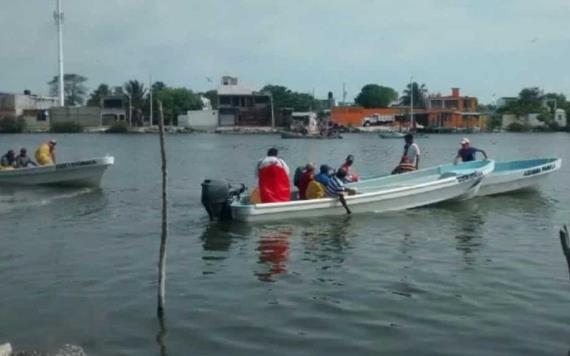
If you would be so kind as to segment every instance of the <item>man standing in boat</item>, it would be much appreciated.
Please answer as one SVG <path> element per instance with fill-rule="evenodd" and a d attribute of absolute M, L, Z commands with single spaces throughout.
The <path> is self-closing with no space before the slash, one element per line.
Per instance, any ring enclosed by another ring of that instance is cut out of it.
<path fill-rule="evenodd" d="M 267 156 L 259 161 L 256 168 L 255 174 L 258 179 L 260 198 L 262 203 L 290 201 L 289 169 L 287 165 L 282 159 L 278 158 L 278 150 L 275 148 L 270 148 L 267 153 Z"/>
<path fill-rule="evenodd" d="M 414 137 L 411 133 L 407 133 L 404 138 L 405 142 L 403 155 L 401 161 L 405 161 L 406 160 L 414 166 L 416 170 L 419 169 L 420 153 L 420 149 L 418 145 L 414 141 Z"/>
<path fill-rule="evenodd" d="M 458 152 L 454 160 L 454 164 L 458 163 L 460 159 L 464 162 L 474 161 L 476 158 L 476 153 L 478 152 L 482 153 L 485 159 L 489 159 L 485 151 L 471 146 L 470 140 L 467 138 L 462 138 L 461 142 L 461 147 Z"/>

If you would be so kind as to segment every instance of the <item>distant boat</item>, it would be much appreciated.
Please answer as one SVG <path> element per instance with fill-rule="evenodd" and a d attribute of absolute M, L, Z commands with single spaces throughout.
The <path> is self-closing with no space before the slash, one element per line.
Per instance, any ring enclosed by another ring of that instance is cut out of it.
<path fill-rule="evenodd" d="M 282 132 L 281 134 L 281 138 L 284 139 L 342 139 L 342 135 L 341 134 L 337 132 L 330 135 L 311 134 L 307 134 L 292 132 Z"/>
<path fill-rule="evenodd" d="M 62 163 L 51 165 L 4 170 L 0 170 L 0 185 L 46 185 L 69 186 L 99 186 L 102 177 L 106 169 L 110 166 L 114 164 L 114 157 L 108 156 L 109 157 L 98 158 L 87 160 Z"/>
<path fill-rule="evenodd" d="M 502 162 L 496 162 L 494 171 L 484 181 L 478 193 L 478 196 L 485 196 L 505 193 L 527 189 L 536 188 L 549 174 L 561 169 L 561 158 L 544 158 L 542 159 L 536 159 Z"/>
<path fill-rule="evenodd" d="M 395 131 L 386 131 L 378 134 L 380 138 L 387 139 L 399 139 L 404 138 L 405 134 Z"/>

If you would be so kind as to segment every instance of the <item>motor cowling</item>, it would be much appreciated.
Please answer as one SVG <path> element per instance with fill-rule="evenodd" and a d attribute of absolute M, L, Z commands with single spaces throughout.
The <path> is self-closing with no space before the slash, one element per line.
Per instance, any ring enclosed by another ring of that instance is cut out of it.
<path fill-rule="evenodd" d="M 232 218 L 231 211 L 231 203 L 234 199 L 239 198 L 239 195 L 245 191 L 246 187 L 242 184 L 238 187 L 234 187 L 225 180 L 206 179 L 201 183 L 202 189 L 201 201 L 207 212 L 211 220 L 217 219 L 224 220 L 228 220 Z"/>

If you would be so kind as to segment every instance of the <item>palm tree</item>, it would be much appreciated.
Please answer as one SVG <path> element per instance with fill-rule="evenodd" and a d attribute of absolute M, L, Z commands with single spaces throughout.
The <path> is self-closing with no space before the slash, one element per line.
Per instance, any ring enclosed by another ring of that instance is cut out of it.
<path fill-rule="evenodd" d="M 404 89 L 403 94 L 400 100 L 400 105 L 410 106 L 411 102 L 411 95 L 413 92 L 413 107 L 425 107 L 426 101 L 427 92 L 428 92 L 426 85 L 424 84 L 419 85 L 416 81 L 411 83 L 407 84 L 406 89 Z"/>
<path fill-rule="evenodd" d="M 132 103 L 133 108 L 142 110 L 144 104 L 144 100 L 147 90 L 142 82 L 140 82 L 137 80 L 130 80 L 124 84 L 124 89 L 126 93 L 130 96 Z"/>

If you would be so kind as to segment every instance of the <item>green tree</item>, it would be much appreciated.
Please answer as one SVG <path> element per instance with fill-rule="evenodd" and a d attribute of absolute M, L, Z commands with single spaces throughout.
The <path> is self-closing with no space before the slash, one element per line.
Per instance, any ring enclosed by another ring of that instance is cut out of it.
<path fill-rule="evenodd" d="M 217 109 L 218 102 L 216 101 L 218 100 L 217 95 L 217 91 L 215 90 L 210 90 L 208 91 L 202 94 L 202 95 L 210 100 L 211 104 L 213 109 Z"/>
<path fill-rule="evenodd" d="M 413 83 L 408 83 L 406 87 L 403 91 L 403 95 L 400 99 L 400 105 L 410 106 L 412 94 L 413 92 L 413 107 L 419 107 L 426 108 L 426 98 L 428 90 L 425 84 L 420 85 L 416 82 L 411 82 Z"/>
<path fill-rule="evenodd" d="M 184 88 L 171 88 L 167 87 L 154 94 L 157 100 L 162 101 L 165 120 L 168 123 L 174 123 L 178 115 L 184 114 L 189 110 L 198 110 L 202 109 L 202 102 L 198 95 L 194 94 L 191 90 Z"/>
<path fill-rule="evenodd" d="M 268 92 L 272 94 L 274 108 L 280 109 L 281 108 L 290 108 L 296 111 L 306 111 L 311 110 L 316 111 L 320 109 L 319 102 L 313 98 L 310 94 L 294 92 L 284 86 L 268 84 L 262 88 L 261 92 Z"/>
<path fill-rule="evenodd" d="M 84 84 L 87 80 L 87 78 L 83 76 L 76 74 L 64 74 L 64 90 L 65 104 L 68 106 L 75 106 L 82 105 L 84 101 L 87 94 L 87 89 Z M 50 88 L 50 94 L 53 96 L 58 96 L 59 90 L 59 76 L 55 76 L 48 84 Z"/>
<path fill-rule="evenodd" d="M 366 108 L 379 108 L 388 107 L 390 103 L 398 98 L 398 93 L 393 89 L 389 87 L 386 87 L 375 84 L 366 84 L 361 90 L 361 91 L 355 99 L 356 103 Z"/>
<path fill-rule="evenodd" d="M 103 83 L 98 86 L 98 88 L 93 91 L 90 95 L 90 97 L 87 102 L 87 106 L 98 107 L 100 106 L 101 100 L 103 97 L 108 96 L 112 94 L 112 92 L 109 86 L 109 85 Z"/>
<path fill-rule="evenodd" d="M 123 89 L 124 87 L 124 92 L 130 96 L 132 105 L 134 109 L 142 110 L 144 106 L 145 101 L 145 97 L 147 90 L 142 82 L 140 82 L 137 80 L 129 80 L 124 84 Z"/>

